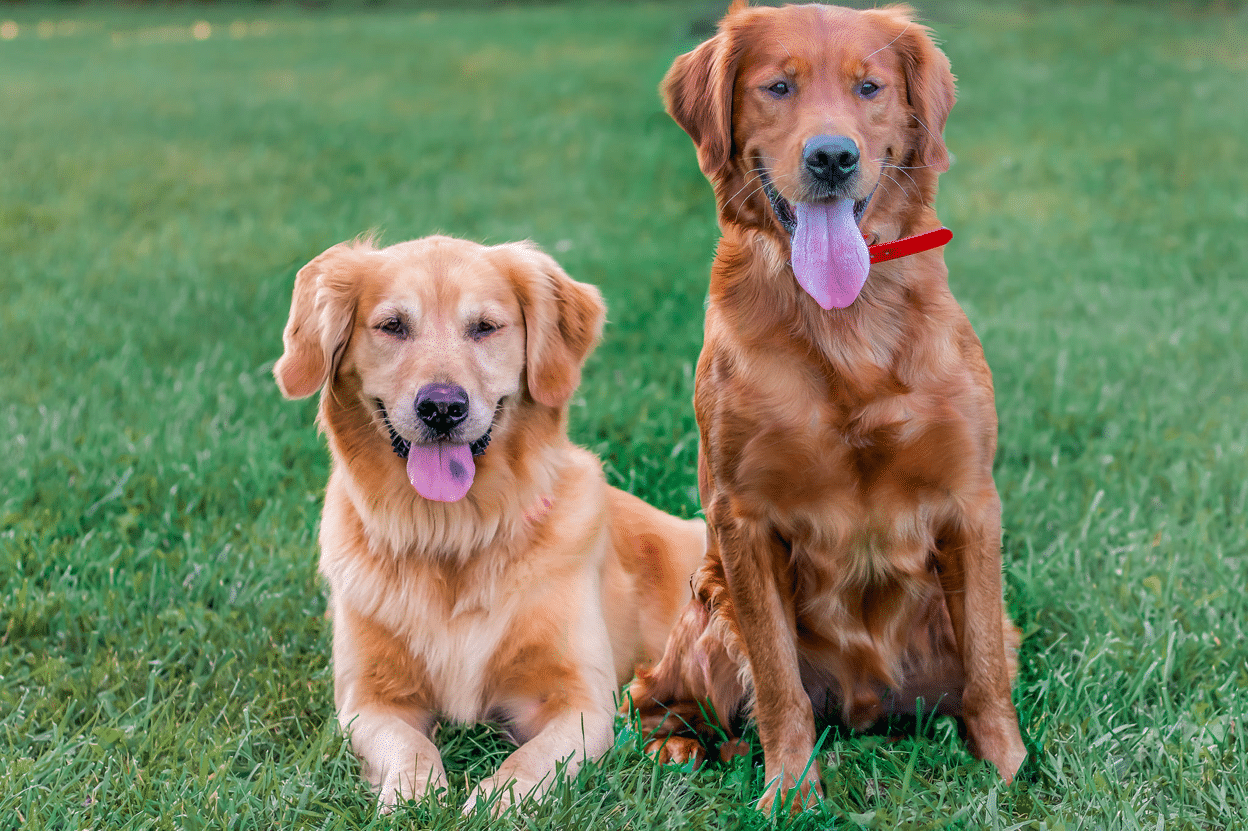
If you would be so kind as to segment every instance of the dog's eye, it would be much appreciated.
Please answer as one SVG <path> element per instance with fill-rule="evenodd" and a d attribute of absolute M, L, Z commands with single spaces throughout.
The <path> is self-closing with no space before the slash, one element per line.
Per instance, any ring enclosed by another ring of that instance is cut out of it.
<path fill-rule="evenodd" d="M 869 99 L 874 97 L 880 91 L 880 86 L 873 82 L 869 81 L 864 81 L 858 88 L 857 92 L 861 97 Z"/>
<path fill-rule="evenodd" d="M 489 336 L 500 329 L 501 327 L 491 321 L 483 319 L 472 325 L 469 329 L 469 335 L 475 340 L 479 340 Z"/>
<path fill-rule="evenodd" d="M 404 338 L 407 334 L 407 329 L 403 322 L 397 318 L 388 318 L 377 325 L 377 329 L 388 334 Z"/>
<path fill-rule="evenodd" d="M 767 87 L 767 91 L 776 97 L 781 98 L 787 96 L 790 92 L 790 88 L 788 84 L 782 80 Z"/>

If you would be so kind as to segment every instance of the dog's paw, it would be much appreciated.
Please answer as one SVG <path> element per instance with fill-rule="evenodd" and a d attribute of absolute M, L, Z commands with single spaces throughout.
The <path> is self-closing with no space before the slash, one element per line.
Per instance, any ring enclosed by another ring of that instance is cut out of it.
<path fill-rule="evenodd" d="M 507 791 L 499 792 L 487 791 L 480 784 L 471 792 L 460 813 L 465 817 L 471 816 L 481 811 L 488 811 L 492 816 L 496 817 L 512 805 L 513 799 L 511 793 Z"/>
<path fill-rule="evenodd" d="M 772 818 L 780 810 L 785 810 L 792 815 L 817 808 L 822 798 L 818 764 L 812 763 L 806 771 L 800 783 L 796 782 L 794 777 L 783 774 L 769 778 L 768 787 L 756 805 L 757 811 Z"/>
<path fill-rule="evenodd" d="M 462 809 L 462 814 L 466 817 L 481 811 L 488 812 L 492 817 L 497 817 L 520 803 L 526 798 L 534 794 L 538 784 L 522 784 L 513 778 L 503 779 L 496 775 L 484 779 L 474 788 Z"/>
<path fill-rule="evenodd" d="M 979 729 L 969 739 L 970 749 L 975 756 L 993 763 L 1005 785 L 1011 785 L 1027 756 L 1026 750 L 1015 722 L 1008 720 L 1001 720 L 998 726 L 975 726 Z"/>
<path fill-rule="evenodd" d="M 722 763 L 727 763 L 734 758 L 738 756 L 749 756 L 752 751 L 751 745 L 743 739 L 739 738 L 731 738 L 719 745 L 718 755 Z"/>
<path fill-rule="evenodd" d="M 437 793 L 445 790 L 448 784 L 444 773 L 439 770 L 431 770 L 422 778 L 404 776 L 397 769 L 389 772 L 381 783 L 377 790 L 377 806 L 379 814 L 386 815 L 392 814 L 400 802 L 411 800 L 420 800 L 427 794 L 431 792 Z"/>
<path fill-rule="evenodd" d="M 416 796 L 410 793 L 405 794 L 404 784 L 397 772 L 392 772 L 381 785 L 377 797 L 377 804 L 379 815 L 389 815 L 394 811 L 400 800 L 408 799 Z M 405 791 L 412 792 L 410 788 Z"/>
<path fill-rule="evenodd" d="M 646 753 L 655 757 L 656 761 L 662 765 L 683 765 L 689 763 L 693 764 L 691 770 L 697 771 L 706 760 L 706 752 L 704 747 L 697 739 L 675 736 L 668 736 L 661 739 L 651 739 L 645 746 Z"/>

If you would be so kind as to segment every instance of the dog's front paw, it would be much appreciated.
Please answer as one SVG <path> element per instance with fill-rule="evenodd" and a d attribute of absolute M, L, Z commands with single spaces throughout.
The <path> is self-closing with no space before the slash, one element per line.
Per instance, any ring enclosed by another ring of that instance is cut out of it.
<path fill-rule="evenodd" d="M 817 808 L 822 798 L 818 764 L 812 762 L 798 783 L 795 777 L 782 770 L 778 776 L 768 776 L 768 787 L 756 805 L 759 812 L 770 817 L 779 809 L 786 809 L 791 815 Z"/>
<path fill-rule="evenodd" d="M 385 815 L 392 813 L 400 800 L 415 797 L 414 790 L 410 788 L 410 781 L 406 786 L 397 771 L 391 771 L 380 785 L 378 793 L 378 810 L 380 814 Z"/>
<path fill-rule="evenodd" d="M 975 756 L 993 763 L 1003 781 L 1008 785 L 1012 783 L 1026 758 L 1027 754 L 1016 723 L 1012 720 L 1003 719 L 994 725 L 976 724 L 976 730 L 969 738 L 970 749 Z"/>
<path fill-rule="evenodd" d="M 446 789 L 448 783 L 443 771 L 431 769 L 424 773 L 424 777 L 410 775 L 404 776 L 402 771 L 396 767 L 388 772 L 378 787 L 378 810 L 380 814 L 387 815 L 393 812 L 400 801 L 421 799 L 430 792 L 438 792 Z"/>
<path fill-rule="evenodd" d="M 484 779 L 475 787 L 463 807 L 462 812 L 463 816 L 469 816 L 479 811 L 487 811 L 494 817 L 498 817 L 512 807 L 519 804 L 523 799 L 533 794 L 537 784 L 523 785 L 513 778 L 504 779 L 496 775 Z"/>
<path fill-rule="evenodd" d="M 383 791 L 378 795 L 377 808 L 378 813 L 384 816 L 393 813 L 402 796 L 397 789 L 388 789 Z"/>

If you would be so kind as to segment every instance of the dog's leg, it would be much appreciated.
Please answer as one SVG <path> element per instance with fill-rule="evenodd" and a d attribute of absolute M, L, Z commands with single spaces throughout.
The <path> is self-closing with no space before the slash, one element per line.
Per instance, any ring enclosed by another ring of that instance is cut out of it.
<path fill-rule="evenodd" d="M 747 661 L 732 624 L 731 600 L 727 597 L 722 567 L 716 559 L 697 571 L 693 579 L 695 597 L 688 602 L 671 631 L 660 661 L 652 668 L 639 668 L 620 711 L 636 708 L 641 727 L 647 737 L 646 752 L 655 754 L 660 763 L 693 763 L 697 768 L 705 758 L 702 742 L 712 747 L 721 740 L 735 748 L 739 738 L 731 735 L 732 725 L 748 696 L 741 677 Z"/>
<path fill-rule="evenodd" d="M 938 539 L 937 564 L 965 675 L 962 707 L 971 753 L 994 764 L 1005 781 L 1011 783 L 1026 755 L 1011 694 L 1013 678 L 1012 663 L 1006 652 L 1008 619 L 1004 616 L 1000 545 L 1000 501 L 992 485 L 974 504 L 977 508 L 975 515 L 959 517 Z"/>
<path fill-rule="evenodd" d="M 350 737 L 353 749 L 363 762 L 364 775 L 378 793 L 378 801 L 383 812 L 391 811 L 399 799 L 419 799 L 427 792 L 448 786 L 446 774 L 438 751 L 428 736 L 432 718 L 419 719 L 404 711 L 377 706 L 358 707 L 340 711 L 340 722 Z"/>
<path fill-rule="evenodd" d="M 585 702 L 583 707 L 560 711 L 550 719 L 502 763 L 494 774 L 482 780 L 474 789 L 464 807 L 464 814 L 472 813 L 477 805 L 494 796 L 491 808 L 496 815 L 529 796 L 538 797 L 551 787 L 559 763 L 567 761 L 562 774 L 573 777 L 583 762 L 599 758 L 612 747 L 614 739 L 614 715 L 611 707 Z M 519 735 L 527 735 L 533 726 L 519 723 L 514 726 Z M 611 694 L 608 689 L 605 694 L 607 701 L 611 702 Z"/>
<path fill-rule="evenodd" d="M 364 776 L 377 792 L 382 811 L 389 811 L 399 799 L 418 799 L 429 791 L 447 786 L 447 779 L 439 753 L 429 737 L 434 721 L 430 695 L 426 689 L 424 668 L 395 636 L 336 600 L 341 596 L 331 596 L 331 607 L 334 611 L 334 648 L 333 653 L 335 702 L 340 725 L 350 738 L 355 753 L 362 759 Z"/>
<path fill-rule="evenodd" d="M 484 800 L 496 794 L 491 808 L 496 815 L 529 795 L 539 796 L 549 789 L 562 762 L 564 775 L 572 777 L 583 762 L 601 757 L 614 743 L 614 699 L 618 689 L 610 639 L 603 619 L 598 586 L 586 575 L 587 582 L 581 588 L 580 614 L 565 621 L 558 642 L 566 653 L 549 649 L 550 639 L 544 637 L 534 649 L 518 642 L 510 660 L 498 668 L 499 690 L 505 693 L 493 704 L 504 715 L 519 748 L 506 758 L 495 773 L 479 782 L 463 808 L 469 814 Z M 565 604 L 578 596 L 574 591 L 561 599 Z"/>
<path fill-rule="evenodd" d="M 755 693 L 754 714 L 764 751 L 767 788 L 758 805 L 759 811 L 770 815 L 777 800 L 785 801 L 792 789 L 798 788 L 790 807 L 793 812 L 810 807 L 821 795 L 818 763 L 813 759 L 815 732 L 812 704 L 801 682 L 792 593 L 781 589 L 780 582 L 788 556 L 780 539 L 761 521 L 729 515 L 723 498 L 715 500 L 709 520 L 714 531 L 711 542 L 719 548 L 729 592 L 749 663 Z"/>

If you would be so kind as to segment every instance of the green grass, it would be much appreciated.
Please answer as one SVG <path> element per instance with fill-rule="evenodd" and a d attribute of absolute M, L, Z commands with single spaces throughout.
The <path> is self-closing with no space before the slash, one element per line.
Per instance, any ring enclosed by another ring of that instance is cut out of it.
<path fill-rule="evenodd" d="M 679 514 L 696 511 L 691 387 L 708 266 L 717 234 L 712 200 L 686 137 L 661 113 L 655 85 L 708 5 L 635 4 L 311 13 L 284 6 L 0 5 L 18 36 L 0 42 L 0 760 L 0 827 L 756 827 L 770 824 L 750 808 L 761 789 L 760 754 L 693 774 L 654 766 L 623 722 L 616 749 L 535 806 L 494 820 L 458 817 L 457 805 L 507 751 L 490 728 L 446 728 L 440 736 L 453 794 L 380 819 L 333 720 L 324 594 L 315 574 L 315 532 L 327 462 L 310 403 L 282 402 L 271 379 L 295 269 L 327 246 L 377 227 L 389 243 L 439 230 L 488 242 L 532 237 L 606 294 L 611 321 L 572 410 L 572 436 L 604 457 L 610 479 Z M 1194 6 L 985 3 L 931 9 L 961 84 L 947 136 L 958 162 L 942 182 L 940 214 L 957 235 L 947 253 L 954 290 L 979 330 L 996 377 L 1002 436 L 996 477 L 1005 503 L 1006 601 L 1026 633 L 1016 697 L 1031 756 L 1020 782 L 1007 789 L 965 752 L 950 721 L 935 720 L 916 737 L 828 736 L 824 811 L 793 820 L 792 827 L 1243 827 L 1248 824 L 1248 586 L 1248 287 L 1248 66 L 1244 12 Z"/>

